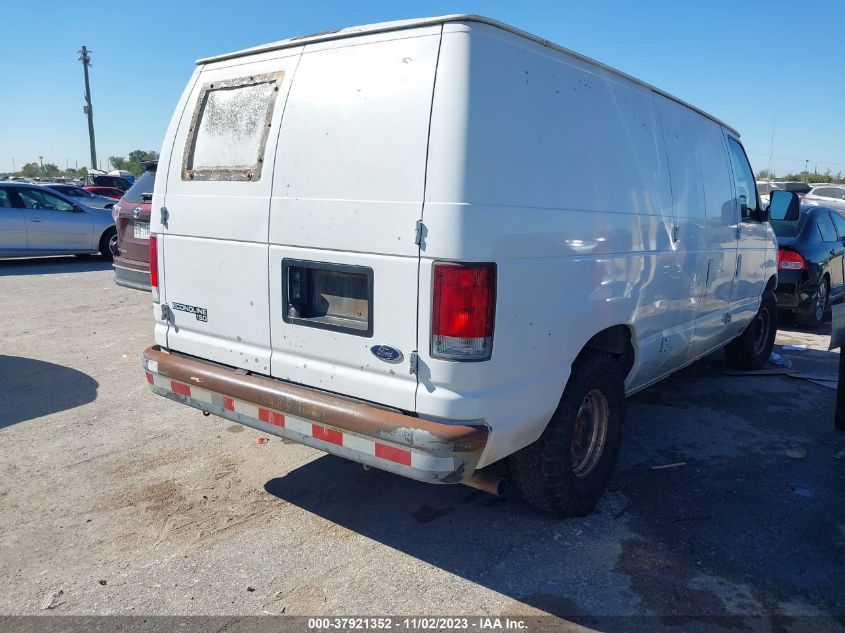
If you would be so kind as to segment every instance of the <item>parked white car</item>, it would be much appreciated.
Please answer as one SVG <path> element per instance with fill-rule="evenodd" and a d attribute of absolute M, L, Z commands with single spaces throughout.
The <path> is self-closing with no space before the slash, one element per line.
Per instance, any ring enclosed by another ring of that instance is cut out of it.
<path fill-rule="evenodd" d="M 776 244 L 736 130 L 654 87 L 507 25 L 475 16 L 452 16 L 359 27 L 289 40 L 200 61 L 177 106 L 163 143 L 153 200 L 151 260 L 156 346 L 144 351 L 143 363 L 153 392 L 193 407 L 377 468 L 423 481 L 465 484 L 500 492 L 506 457 L 514 480 L 528 502 L 566 515 L 590 512 L 606 486 L 620 446 L 626 396 L 721 348 L 735 367 L 760 368 L 770 354 L 776 330 Z"/>
<path fill-rule="evenodd" d="M 804 196 L 803 201 L 818 206 L 824 206 L 841 210 L 845 210 L 845 185 L 829 184 L 815 186 Z"/>

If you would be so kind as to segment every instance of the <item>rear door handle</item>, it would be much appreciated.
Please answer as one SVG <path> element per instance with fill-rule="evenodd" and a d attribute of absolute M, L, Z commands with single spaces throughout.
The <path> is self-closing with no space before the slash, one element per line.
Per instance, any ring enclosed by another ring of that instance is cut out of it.
<path fill-rule="evenodd" d="M 31 219 L 28 221 L 36 223 L 39 223 L 43 220 L 39 219 Z"/>

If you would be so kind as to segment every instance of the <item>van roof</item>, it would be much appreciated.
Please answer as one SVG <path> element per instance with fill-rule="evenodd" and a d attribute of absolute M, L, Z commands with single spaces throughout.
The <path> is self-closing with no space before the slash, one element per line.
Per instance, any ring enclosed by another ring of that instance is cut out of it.
<path fill-rule="evenodd" d="M 195 62 L 199 65 L 251 55 L 315 42 L 352 37 L 361 35 L 413 28 L 450 22 L 475 22 L 489 25 L 498 28 L 573 57 L 640 85 L 695 111 L 727 129 L 738 137 L 740 136 L 738 131 L 714 116 L 667 92 L 614 68 L 540 37 L 487 17 L 470 14 L 452 14 L 441 16 L 384 22 L 344 28 L 290 38 L 225 54 L 200 59 Z"/>

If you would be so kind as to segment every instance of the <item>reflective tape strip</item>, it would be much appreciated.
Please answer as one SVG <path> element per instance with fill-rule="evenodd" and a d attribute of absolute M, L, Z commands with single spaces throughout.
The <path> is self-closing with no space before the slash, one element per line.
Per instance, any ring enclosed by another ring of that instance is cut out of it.
<path fill-rule="evenodd" d="M 157 388 L 191 398 L 200 402 L 216 406 L 261 423 L 285 429 L 285 435 L 296 434 L 315 439 L 330 445 L 337 445 L 361 454 L 404 466 L 431 472 L 450 472 L 454 470 L 455 462 L 453 458 L 432 456 L 426 453 L 400 446 L 392 445 L 323 424 L 317 423 L 216 393 L 203 388 L 173 380 L 151 371 L 146 371 L 147 381 Z M 327 446 L 326 451 L 332 452 Z"/>

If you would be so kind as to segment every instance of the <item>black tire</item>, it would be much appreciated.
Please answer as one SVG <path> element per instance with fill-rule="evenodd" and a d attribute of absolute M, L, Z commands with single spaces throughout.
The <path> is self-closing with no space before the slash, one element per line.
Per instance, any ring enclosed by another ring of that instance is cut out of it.
<path fill-rule="evenodd" d="M 829 283 L 826 277 L 822 277 L 818 290 L 814 298 L 810 313 L 805 315 L 803 314 L 796 314 L 796 322 L 800 325 L 809 328 L 817 328 L 823 324 L 825 320 L 825 315 L 829 308 Z"/>
<path fill-rule="evenodd" d="M 621 441 L 625 410 L 624 379 L 619 360 L 611 354 L 599 352 L 587 352 L 577 360 L 558 406 L 542 436 L 535 442 L 512 455 L 509 460 L 514 483 L 526 501 L 537 508 L 565 516 L 582 516 L 591 512 L 603 493 L 617 459 Z M 605 424 L 593 424 L 594 429 L 604 425 L 603 441 L 589 426 L 589 419 L 597 420 L 596 410 L 604 412 Z M 584 446 L 585 433 L 589 435 L 586 453 L 583 457 L 579 454 Z"/>
<path fill-rule="evenodd" d="M 115 228 L 107 229 L 102 236 L 99 243 L 99 251 L 101 259 L 108 261 L 113 261 L 113 255 L 110 246 L 112 241 L 117 239 L 117 232 Z"/>
<path fill-rule="evenodd" d="M 725 348 L 725 356 L 728 364 L 735 369 L 748 371 L 760 369 L 765 365 L 771 354 L 777 332 L 778 320 L 777 300 L 773 290 L 766 290 L 763 295 L 760 308 L 752 321 L 741 335 L 729 343 Z"/>

